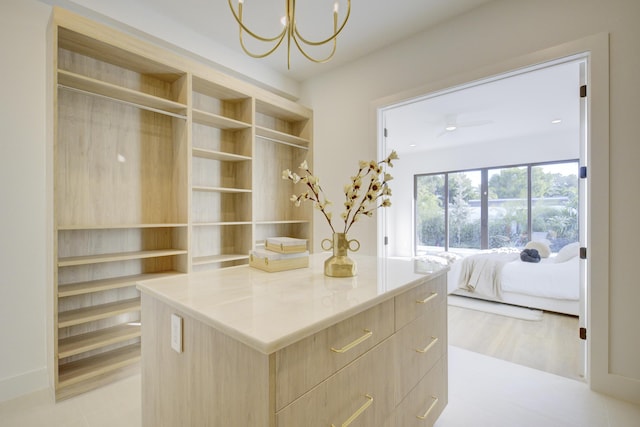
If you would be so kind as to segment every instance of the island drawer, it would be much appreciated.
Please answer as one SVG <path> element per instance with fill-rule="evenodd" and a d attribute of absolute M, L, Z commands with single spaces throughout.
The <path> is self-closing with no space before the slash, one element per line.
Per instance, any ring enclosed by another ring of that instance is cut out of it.
<path fill-rule="evenodd" d="M 393 382 L 388 374 L 392 372 L 395 364 L 392 339 L 388 339 L 377 346 L 284 408 L 276 414 L 276 427 L 304 426 L 309 427 L 319 427 L 340 426 L 353 423 L 353 426 L 382 426 L 392 415 L 395 408 Z"/>
<path fill-rule="evenodd" d="M 396 385 L 396 403 L 400 402 L 426 373 L 433 367 L 446 351 L 447 347 L 447 341 L 445 321 L 442 316 L 445 311 L 444 303 L 440 303 L 398 331 L 392 338 L 396 341 L 394 345 L 395 357 L 397 364 L 397 371 L 394 376 Z"/>
<path fill-rule="evenodd" d="M 423 427 L 432 426 L 442 412 L 446 405 L 448 400 L 447 375 L 447 362 L 446 357 L 442 357 L 430 371 L 421 379 L 417 385 L 406 397 L 395 410 L 395 425 L 398 427 Z"/>
<path fill-rule="evenodd" d="M 373 307 L 282 349 L 276 352 L 275 359 L 276 391 L 276 410 L 280 410 L 294 400 L 308 391 L 393 334 L 394 330 L 394 302 L 392 298 Z"/>
<path fill-rule="evenodd" d="M 437 306 L 444 301 L 446 301 L 446 274 L 441 274 L 423 284 L 409 290 L 395 297 L 395 312 L 396 330 L 398 330 L 416 318 Z"/>

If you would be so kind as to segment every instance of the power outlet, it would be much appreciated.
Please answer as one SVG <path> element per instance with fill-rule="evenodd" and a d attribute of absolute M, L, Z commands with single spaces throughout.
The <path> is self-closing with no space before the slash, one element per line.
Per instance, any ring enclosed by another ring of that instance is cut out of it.
<path fill-rule="evenodd" d="M 182 337 L 183 327 L 183 318 L 175 314 L 171 314 L 171 348 L 178 353 L 183 353 L 183 341 Z"/>

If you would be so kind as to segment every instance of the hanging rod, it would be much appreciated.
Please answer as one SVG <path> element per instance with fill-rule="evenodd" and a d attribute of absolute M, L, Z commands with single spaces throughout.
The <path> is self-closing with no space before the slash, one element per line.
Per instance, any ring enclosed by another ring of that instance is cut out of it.
<path fill-rule="evenodd" d="M 116 102 L 152 112 L 186 120 L 187 116 L 163 110 L 158 109 L 140 104 L 105 95 L 100 94 L 82 89 L 77 88 L 61 84 L 58 84 L 58 88 L 80 93 Z"/>
<path fill-rule="evenodd" d="M 259 138 L 272 142 L 281 144 L 297 148 L 299 149 L 308 150 L 309 148 L 304 146 L 279 140 L 274 138 L 263 136 L 256 134 L 256 137 Z"/>

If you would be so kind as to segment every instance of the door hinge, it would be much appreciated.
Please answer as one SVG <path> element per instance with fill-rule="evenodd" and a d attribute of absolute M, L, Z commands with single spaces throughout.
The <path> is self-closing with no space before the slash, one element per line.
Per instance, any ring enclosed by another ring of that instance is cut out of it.
<path fill-rule="evenodd" d="M 583 340 L 586 340 L 587 338 L 587 329 L 584 327 L 580 327 L 579 330 L 579 338 Z"/>
<path fill-rule="evenodd" d="M 384 127 L 383 134 L 385 138 L 388 137 L 388 132 L 387 128 L 385 128 Z"/>
<path fill-rule="evenodd" d="M 582 85 L 580 88 L 580 97 L 583 98 L 587 97 L 587 87 L 586 85 Z"/>
<path fill-rule="evenodd" d="M 587 259 L 587 248 L 585 247 L 580 247 L 579 253 L 580 257 L 580 259 L 584 259 L 583 260 Z"/>
<path fill-rule="evenodd" d="M 388 236 L 384 236 L 384 245 L 388 245 Z"/>
<path fill-rule="evenodd" d="M 585 166 L 581 166 L 579 170 L 579 175 L 581 179 L 583 179 L 587 178 L 587 167 Z"/>

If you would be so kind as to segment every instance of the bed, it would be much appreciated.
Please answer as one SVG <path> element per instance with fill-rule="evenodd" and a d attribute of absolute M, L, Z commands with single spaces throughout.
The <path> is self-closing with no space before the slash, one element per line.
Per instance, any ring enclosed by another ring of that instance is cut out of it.
<path fill-rule="evenodd" d="M 557 254 L 541 259 L 540 263 L 523 262 L 520 258 L 520 249 L 508 248 L 486 251 L 454 260 L 449 254 L 446 259 L 450 266 L 448 274 L 448 292 L 454 294 L 567 314 L 575 316 L 579 315 L 580 288 L 580 276 L 579 243 L 573 243 L 564 247 Z"/>

